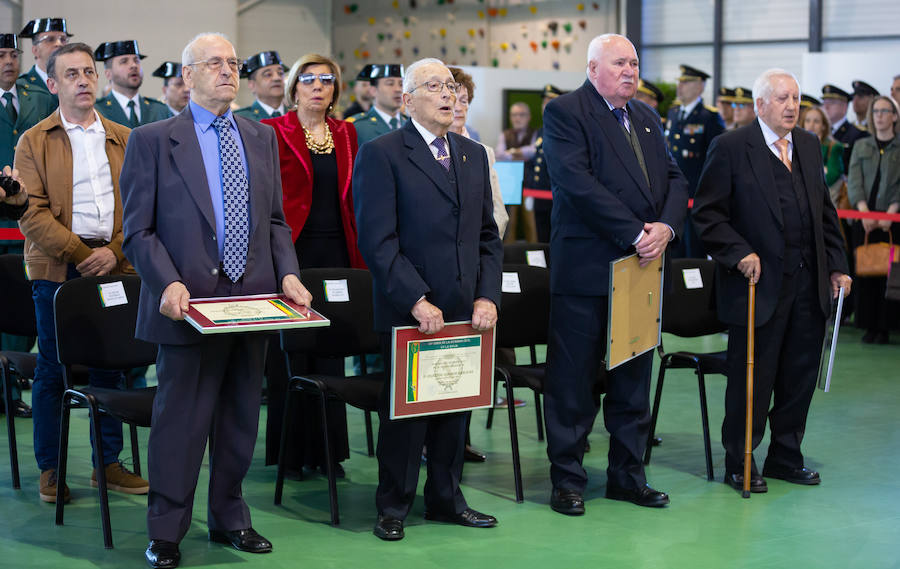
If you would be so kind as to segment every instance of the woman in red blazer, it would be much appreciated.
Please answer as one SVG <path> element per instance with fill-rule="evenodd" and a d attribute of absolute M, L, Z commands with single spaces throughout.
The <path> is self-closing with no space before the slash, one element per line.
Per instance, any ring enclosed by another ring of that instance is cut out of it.
<path fill-rule="evenodd" d="M 340 94 L 341 76 L 339 66 L 329 58 L 309 53 L 292 65 L 285 86 L 285 107 L 296 109 L 279 117 L 261 121 L 275 128 L 278 142 L 285 217 L 292 230 L 292 238 L 301 268 L 343 267 L 366 268 L 356 244 L 357 234 L 351 187 L 353 164 L 357 149 L 356 131 L 351 124 L 328 116 Z M 304 467 L 324 470 L 324 451 L 322 447 L 321 416 L 316 400 L 304 400 L 299 420 L 291 427 L 295 434 L 286 461 L 288 470 L 299 471 Z M 277 463 L 287 372 L 278 342 L 270 342 L 270 355 L 267 361 L 269 401 L 267 420 L 267 464 Z M 329 437 L 333 446 L 332 453 L 337 463 L 349 457 L 345 405 L 333 401 L 329 410 Z M 339 369 L 322 369 L 323 362 L 293 362 L 301 371 L 343 374 L 343 361 Z M 344 470 L 337 464 L 338 475 Z"/>

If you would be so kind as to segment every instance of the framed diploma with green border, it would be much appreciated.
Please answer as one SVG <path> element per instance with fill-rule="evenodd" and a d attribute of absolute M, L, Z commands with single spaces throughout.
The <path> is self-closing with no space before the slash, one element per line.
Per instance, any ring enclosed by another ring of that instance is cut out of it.
<path fill-rule="evenodd" d="M 392 334 L 391 389 L 390 418 L 395 419 L 472 410 L 491 407 L 494 402 L 494 330 L 478 331 L 472 328 L 470 321 L 449 323 L 439 332 L 430 335 L 419 332 L 416 327 L 394 327 Z"/>
<path fill-rule="evenodd" d="M 204 298 L 193 298 L 189 300 L 189 307 L 184 319 L 202 334 L 210 334 L 257 331 L 270 331 L 284 329 L 329 326 L 330 321 L 311 308 L 295 304 L 283 295 L 274 294 Z"/>

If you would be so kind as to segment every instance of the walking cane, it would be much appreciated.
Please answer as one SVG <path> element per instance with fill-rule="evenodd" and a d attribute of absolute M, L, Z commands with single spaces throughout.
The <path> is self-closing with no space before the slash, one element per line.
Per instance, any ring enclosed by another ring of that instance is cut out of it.
<path fill-rule="evenodd" d="M 755 282 L 751 279 L 749 283 L 748 299 L 747 344 L 746 387 L 746 411 L 745 434 L 745 449 L 743 483 L 742 498 L 750 498 L 751 467 L 752 461 L 753 394 L 754 360 L 755 318 Z"/>

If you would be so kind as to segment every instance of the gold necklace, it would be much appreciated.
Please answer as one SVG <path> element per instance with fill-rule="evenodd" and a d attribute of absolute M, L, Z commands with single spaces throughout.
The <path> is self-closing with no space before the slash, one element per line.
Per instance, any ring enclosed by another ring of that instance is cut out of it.
<path fill-rule="evenodd" d="M 301 123 L 305 136 L 306 145 L 311 153 L 316 154 L 330 154 L 334 149 L 334 143 L 331 131 L 327 123 L 324 123 L 325 133 L 325 140 L 322 142 L 317 142 L 311 132 Z"/>

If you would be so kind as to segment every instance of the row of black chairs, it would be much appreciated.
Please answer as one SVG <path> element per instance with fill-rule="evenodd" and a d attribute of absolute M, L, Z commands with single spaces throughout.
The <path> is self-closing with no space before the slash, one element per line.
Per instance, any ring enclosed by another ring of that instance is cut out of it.
<path fill-rule="evenodd" d="M 127 369 L 155 362 L 156 346 L 133 339 L 140 282 L 137 276 L 73 279 L 60 288 L 55 299 L 59 360 L 64 365 L 67 390 L 64 398 L 58 486 L 60 495 L 65 483 L 69 413 L 72 408 L 88 408 L 92 418 L 106 412 L 130 425 L 134 470 L 140 475 L 136 426 L 149 427 L 155 388 L 132 390 L 112 390 L 74 387 L 74 364 L 110 369 Z M 290 379 L 285 408 L 285 419 L 295 412 L 295 396 L 301 392 L 313 393 L 320 401 L 332 524 L 339 524 L 336 478 L 332 465 L 327 425 L 327 400 L 336 398 L 364 411 L 369 456 L 374 454 L 371 412 L 375 412 L 385 377 L 378 373 L 352 377 L 296 374 L 292 368 L 293 358 L 299 354 L 340 359 L 379 352 L 379 344 L 372 325 L 371 277 L 368 271 L 352 269 L 315 269 L 302 271 L 301 278 L 317 301 L 316 308 L 331 321 L 331 327 L 280 333 L 280 342 L 287 361 Z M 518 274 L 521 293 L 503 292 L 502 315 L 498 322 L 497 348 L 529 347 L 531 363 L 498 362 L 494 380 L 502 384 L 506 393 L 516 501 L 523 502 L 524 495 L 513 388 L 526 386 L 534 392 L 539 438 L 544 438 L 540 396 L 543 391 L 545 364 L 537 362 L 536 346 L 546 344 L 549 315 L 549 247 L 519 244 L 506 248 L 507 261 L 503 271 Z M 697 336 L 722 330 L 712 312 L 712 263 L 704 260 L 675 260 L 672 274 L 679 276 L 685 268 L 700 268 L 704 286 L 699 289 L 687 289 L 681 278 L 675 278 L 665 304 L 662 330 L 683 336 Z M 708 476 L 713 479 L 704 380 L 705 373 L 723 373 L 724 354 L 665 353 L 660 345 L 659 351 L 662 361 L 653 408 L 651 439 L 654 434 L 666 369 L 691 366 L 698 375 Z M 96 290 L 98 283 L 122 281 L 129 303 L 114 307 L 103 307 Z M 9 387 L 14 371 L 26 376 L 32 363 L 4 353 L 0 355 L 3 370 L 4 396 L 9 406 Z M 112 541 L 104 468 L 97 466 L 104 545 L 111 549 Z M 21 256 L 3 256 L 17 259 L 0 259 L 2 282 L 11 282 L 18 271 L 22 293 L 31 291 L 23 277 Z M 350 302 L 325 302 L 324 280 L 347 280 Z M 284 479 L 284 452 L 289 442 L 288 420 L 284 420 L 275 491 L 275 504 L 281 504 Z M 14 423 L 7 414 L 14 487 L 18 487 L 18 465 L 15 455 Z M 18 308 L 31 309 L 31 314 L 17 315 L 18 322 L 34 322 L 33 302 L 18 302 Z M 61 494 L 57 501 L 57 524 L 63 524 L 63 502 Z M 29 332 L 25 327 L 13 328 L 3 318 L 2 331 Z M 95 420 L 94 434 L 99 445 L 101 434 Z M 489 411 L 488 427 L 493 419 L 493 408 Z M 650 444 L 644 461 L 650 463 Z"/>

